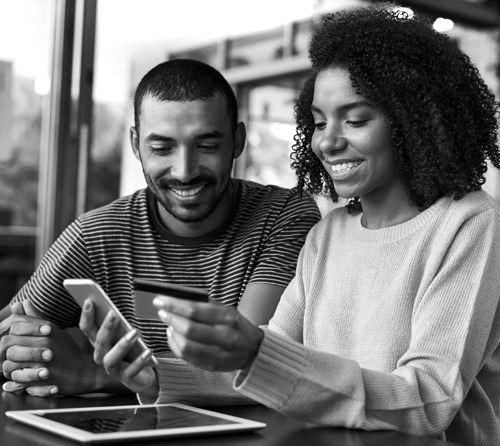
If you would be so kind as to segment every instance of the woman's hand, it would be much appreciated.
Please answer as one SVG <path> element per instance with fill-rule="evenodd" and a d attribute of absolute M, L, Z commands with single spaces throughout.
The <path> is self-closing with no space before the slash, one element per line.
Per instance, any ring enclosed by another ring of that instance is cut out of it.
<path fill-rule="evenodd" d="M 123 359 L 132 347 L 139 334 L 135 329 L 129 332 L 112 346 L 112 342 L 119 321 L 113 312 L 109 311 L 100 328 L 95 323 L 94 306 L 91 300 L 87 299 L 84 304 L 79 325 L 80 329 L 88 338 L 94 348 L 94 361 L 98 364 L 103 366 L 107 374 L 119 380 L 132 391 L 136 393 L 143 393 L 154 397 L 158 397 L 158 380 L 154 369 L 148 366 L 150 355 L 144 354 L 140 355 L 131 363 L 125 362 Z"/>
<path fill-rule="evenodd" d="M 248 370 L 257 354 L 259 347 L 264 335 L 261 329 L 257 328 L 233 308 L 214 303 L 205 303 L 190 301 L 164 296 L 157 296 L 153 302 L 159 311 L 160 318 L 168 325 L 167 333 L 170 347 L 175 355 L 201 368 L 211 371 L 230 371 L 239 369 Z"/>

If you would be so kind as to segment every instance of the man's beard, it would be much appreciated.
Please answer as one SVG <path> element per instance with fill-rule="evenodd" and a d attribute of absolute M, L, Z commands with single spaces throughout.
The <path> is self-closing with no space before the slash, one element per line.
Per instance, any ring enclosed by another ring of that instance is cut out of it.
<path fill-rule="evenodd" d="M 208 218 L 215 210 L 224 196 L 230 183 L 230 173 L 226 173 L 218 182 L 216 177 L 208 175 L 201 175 L 186 183 L 180 181 L 175 179 L 160 179 L 157 184 L 153 183 L 149 176 L 144 175 L 149 188 L 161 206 L 171 215 L 176 219 L 184 223 L 194 223 L 202 221 Z M 173 193 L 171 189 L 181 187 L 196 187 L 203 185 L 206 194 L 208 188 L 210 188 L 209 194 L 203 199 L 201 203 L 180 205 L 172 199 L 167 195 Z"/>

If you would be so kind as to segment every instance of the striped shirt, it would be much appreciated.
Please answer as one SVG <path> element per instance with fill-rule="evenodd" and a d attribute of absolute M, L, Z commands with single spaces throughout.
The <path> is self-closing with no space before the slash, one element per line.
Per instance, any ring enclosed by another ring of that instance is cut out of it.
<path fill-rule="evenodd" d="M 169 350 L 165 331 L 166 325 L 158 320 L 137 318 L 134 313 L 133 278 L 161 281 L 208 289 L 211 298 L 230 306 L 237 306 L 248 284 L 262 283 L 286 287 L 293 277 L 298 256 L 310 228 L 322 218 L 314 201 L 304 194 L 301 198 L 297 190 L 263 185 L 241 180 L 234 180 L 236 188 L 232 211 L 216 231 L 203 237 L 185 238 L 170 233 L 160 222 L 154 197 L 148 189 L 140 190 L 129 196 L 120 198 L 106 206 L 84 214 L 68 226 L 46 254 L 34 274 L 13 299 L 19 301 L 28 298 L 48 319 L 62 328 L 78 326 L 81 309 L 61 284 L 65 278 L 89 278 L 95 280 L 104 290 L 129 322 L 140 331 L 145 342 L 155 354 Z"/>

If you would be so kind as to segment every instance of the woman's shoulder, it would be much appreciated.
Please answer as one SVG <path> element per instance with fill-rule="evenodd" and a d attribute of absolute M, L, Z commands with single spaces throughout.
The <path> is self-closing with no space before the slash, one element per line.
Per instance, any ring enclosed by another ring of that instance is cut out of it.
<path fill-rule="evenodd" d="M 468 192 L 467 194 L 459 199 L 449 198 L 445 199 L 449 202 L 448 213 L 452 214 L 458 218 L 465 220 L 484 213 L 485 212 L 489 213 L 495 217 L 500 218 L 500 204 L 492 198 L 488 193 L 483 190 Z"/>

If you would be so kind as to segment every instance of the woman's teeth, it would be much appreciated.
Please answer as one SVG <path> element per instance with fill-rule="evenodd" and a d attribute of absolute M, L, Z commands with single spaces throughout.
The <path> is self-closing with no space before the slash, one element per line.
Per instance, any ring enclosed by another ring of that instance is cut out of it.
<path fill-rule="evenodd" d="M 354 162 L 350 162 L 333 165 L 331 167 L 332 171 L 336 173 L 343 173 L 352 169 L 358 166 L 363 162 L 361 161 L 352 161 Z"/>

